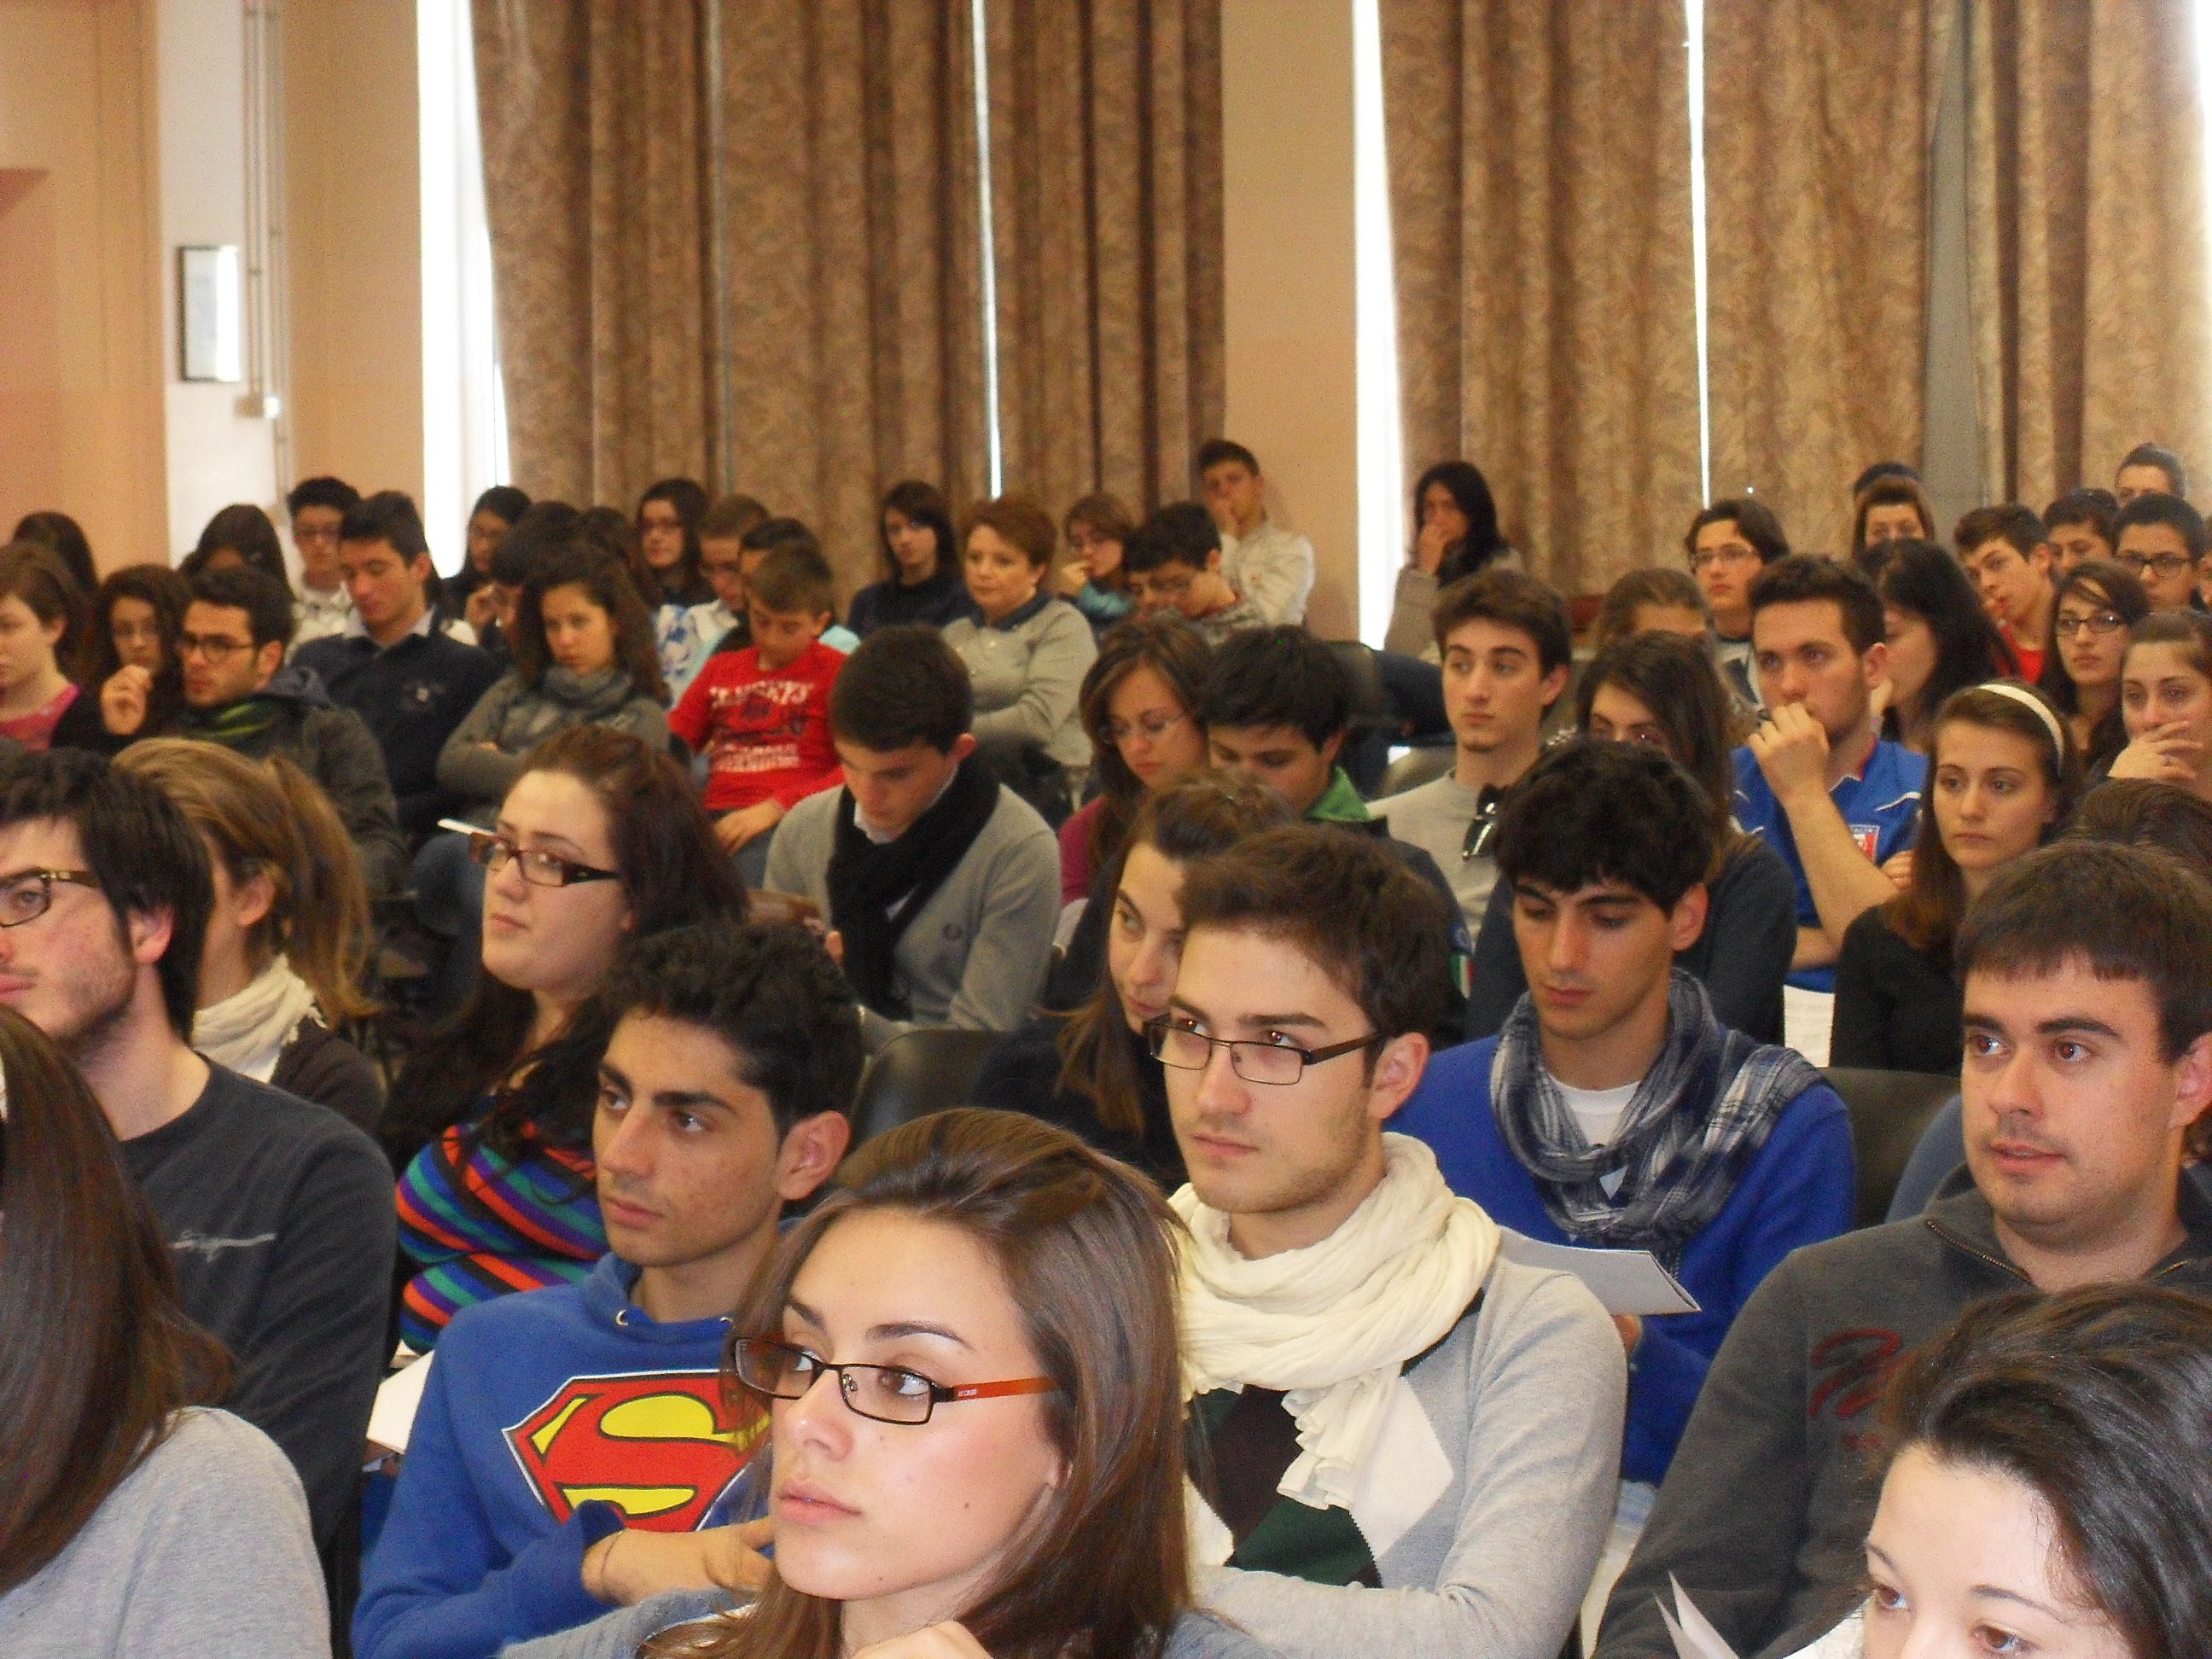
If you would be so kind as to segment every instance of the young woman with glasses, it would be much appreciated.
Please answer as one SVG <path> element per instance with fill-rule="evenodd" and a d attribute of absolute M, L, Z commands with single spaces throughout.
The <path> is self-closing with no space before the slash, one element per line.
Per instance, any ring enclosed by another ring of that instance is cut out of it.
<path fill-rule="evenodd" d="M 83 747 L 113 753 L 138 738 L 167 735 L 175 731 L 183 709 L 183 676 L 179 642 L 191 590 L 182 577 L 166 566 L 139 565 L 112 572 L 99 586 L 75 673 L 83 694 L 71 702 L 54 727 L 53 742 L 57 746 Z"/>
<path fill-rule="evenodd" d="M 2136 578 L 2115 562 L 2085 559 L 2065 575 L 2056 590 L 2054 632 L 2059 672 L 2050 689 L 2063 713 L 2091 779 L 2100 779 L 2128 741 L 2121 706 L 2121 672 L 2134 626 L 2150 613 L 2149 599 Z"/>
<path fill-rule="evenodd" d="M 1177 1351 L 1173 1216 L 1146 1182 L 1062 1132 L 1018 1114 L 963 1109 L 933 1115 L 878 1138 L 848 1160 L 838 1190 L 787 1236 L 736 1322 L 730 1370 L 771 1413 L 774 1577 L 747 1611 L 714 1614 L 734 1597 L 678 1591 L 577 1631 L 509 1650 L 510 1659 L 838 1659 L 863 1651 L 882 1659 L 1263 1659 L 1256 1642 L 1194 1607 L 1184 1517 L 1183 1407 Z"/>
<path fill-rule="evenodd" d="M 412 1346 L 426 1349 L 459 1308 L 513 1290 L 582 1278 L 606 1248 L 593 1187 L 590 1137 L 599 1060 L 608 1034 L 593 998 L 623 942 L 689 921 L 744 920 L 744 891 L 681 768 L 633 736 L 591 724 L 567 729 L 531 753 L 489 830 L 469 831 L 464 844 L 487 874 L 483 905 L 482 975 L 465 1006 L 413 1054 L 394 1085 L 384 1121 L 386 1148 L 401 1176 L 398 1199 L 402 1247 L 419 1269 L 404 1291 L 401 1330 Z"/>

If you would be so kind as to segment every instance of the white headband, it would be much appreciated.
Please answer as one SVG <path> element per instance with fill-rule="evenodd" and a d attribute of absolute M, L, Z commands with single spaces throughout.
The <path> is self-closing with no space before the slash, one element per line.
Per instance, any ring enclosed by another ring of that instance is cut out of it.
<path fill-rule="evenodd" d="M 1975 689 L 2009 699 L 2033 712 L 2045 726 L 2052 741 L 2056 757 L 2063 764 L 2066 751 L 2066 741 L 2057 717 L 2040 697 L 2023 687 L 1998 682 L 1983 684 Z"/>

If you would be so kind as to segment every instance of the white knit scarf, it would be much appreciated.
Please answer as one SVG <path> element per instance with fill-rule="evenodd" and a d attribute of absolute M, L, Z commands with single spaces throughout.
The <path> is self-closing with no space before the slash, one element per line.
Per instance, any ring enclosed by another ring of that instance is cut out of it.
<path fill-rule="evenodd" d="M 210 1060 L 262 1083 L 270 1081 L 284 1044 L 313 1006 L 313 993 L 281 954 L 245 988 L 223 1000 L 198 1011 L 194 1018 L 191 1046 Z"/>
<path fill-rule="evenodd" d="M 1501 1230 L 1476 1203 L 1451 1194 L 1426 1144 L 1404 1135 L 1385 1134 L 1385 1177 L 1351 1217 L 1320 1243 L 1256 1260 L 1244 1258 L 1228 1241 L 1229 1216 L 1205 1206 L 1186 1185 L 1169 1202 L 1189 1227 L 1180 1273 L 1185 1396 L 1248 1386 L 1285 1391 L 1301 1449 L 1279 1485 L 1281 1493 L 1313 1508 L 1350 1507 L 1358 1471 L 1370 1451 L 1401 1364 L 1444 1337 L 1472 1303 L 1497 1255 Z"/>

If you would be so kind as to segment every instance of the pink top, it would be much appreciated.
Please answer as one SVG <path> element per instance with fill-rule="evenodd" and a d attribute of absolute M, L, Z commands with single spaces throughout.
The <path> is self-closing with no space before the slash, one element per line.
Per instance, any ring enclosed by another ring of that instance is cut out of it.
<path fill-rule="evenodd" d="M 1088 803 L 1066 819 L 1059 830 L 1062 906 L 1086 897 L 1096 873 L 1091 865 L 1088 850 L 1091 831 L 1105 802 L 1103 795 Z"/>
<path fill-rule="evenodd" d="M 55 726 L 79 695 L 79 689 L 75 684 L 65 684 L 61 691 L 36 710 L 19 716 L 0 719 L 0 735 L 15 741 L 26 750 L 36 751 L 50 749 Z"/>

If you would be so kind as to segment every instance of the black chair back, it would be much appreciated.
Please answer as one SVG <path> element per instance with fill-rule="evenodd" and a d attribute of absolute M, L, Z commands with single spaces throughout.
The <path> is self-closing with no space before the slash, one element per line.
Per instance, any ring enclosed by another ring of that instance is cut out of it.
<path fill-rule="evenodd" d="M 932 1113 L 966 1104 L 975 1079 L 1004 1033 L 945 1028 L 909 1030 L 895 1038 L 871 1058 L 863 1073 L 854 1106 L 853 1144 L 856 1146 L 884 1132 Z"/>
<path fill-rule="evenodd" d="M 1377 800 L 1406 792 L 1429 782 L 1452 770 L 1456 760 L 1456 745 L 1446 744 L 1413 748 L 1389 763 L 1376 788 Z"/>
<path fill-rule="evenodd" d="M 1850 1119 L 1856 1175 L 1856 1227 L 1876 1225 L 1884 1222 L 1895 1189 L 1928 1122 L 1948 1099 L 1960 1091 L 1958 1076 L 1856 1068 L 1828 1068 L 1823 1074 L 1845 1103 Z"/>

